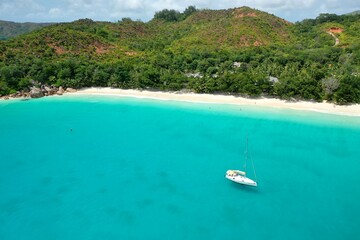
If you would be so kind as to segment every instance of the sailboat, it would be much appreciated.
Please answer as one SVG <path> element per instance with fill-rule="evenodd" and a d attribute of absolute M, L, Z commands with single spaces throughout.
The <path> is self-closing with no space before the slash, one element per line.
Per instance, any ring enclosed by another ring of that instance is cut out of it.
<path fill-rule="evenodd" d="M 255 170 L 253 162 L 252 161 L 253 172 L 254 170 L 255 181 L 251 179 L 246 176 L 246 169 L 248 158 L 248 139 L 246 139 L 246 145 L 245 158 L 244 171 L 236 170 L 227 170 L 226 173 L 225 177 L 230 180 L 237 183 L 245 185 L 257 187 L 257 183 Z"/>

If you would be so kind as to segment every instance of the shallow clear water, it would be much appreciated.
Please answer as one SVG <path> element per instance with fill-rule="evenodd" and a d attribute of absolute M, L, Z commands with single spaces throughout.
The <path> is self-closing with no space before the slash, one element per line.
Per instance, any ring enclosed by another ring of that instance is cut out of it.
<path fill-rule="evenodd" d="M 219 105 L 170 102 L 124 98 L 91 96 L 93 97 L 51 97 L 27 101 L 0 101 L 0 240 L 27 239 L 134 239 L 248 239 L 354 239 L 360 236 L 360 186 L 360 118 L 337 116 L 306 112 Z M 226 180 L 224 174 L 226 169 L 243 167 L 246 134 L 249 140 L 249 151 L 255 165 L 259 188 L 241 186 Z"/>

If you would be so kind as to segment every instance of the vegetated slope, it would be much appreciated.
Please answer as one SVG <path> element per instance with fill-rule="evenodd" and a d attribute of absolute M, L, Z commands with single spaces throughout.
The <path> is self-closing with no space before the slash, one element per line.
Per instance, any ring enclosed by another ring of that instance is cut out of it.
<path fill-rule="evenodd" d="M 0 42 L 0 95 L 7 94 L 26 89 L 34 85 L 44 84 L 78 88 L 90 86 L 106 86 L 126 88 L 173 90 L 186 89 L 201 93 L 221 93 L 240 94 L 248 96 L 272 96 L 285 99 L 326 100 L 342 104 L 356 102 L 360 102 L 360 76 L 359 15 L 343 16 L 324 14 L 315 19 L 309 19 L 293 24 L 270 14 L 246 7 L 224 10 L 198 10 L 193 7 L 186 9 L 183 13 L 166 9 L 155 14 L 154 19 L 146 23 L 125 18 L 116 23 L 104 22 L 95 22 L 89 19 L 83 19 L 71 23 L 55 24 L 9 40 Z M 326 32 L 332 31 L 340 40 L 340 44 L 334 48 L 334 38 Z"/>
<path fill-rule="evenodd" d="M 23 35 L 13 39 L 8 40 L 9 51 L 21 52 L 24 55 L 35 55 L 39 57 L 46 56 L 52 56 L 50 55 L 59 56 L 67 53 L 76 55 L 83 54 L 91 54 L 101 50 L 109 48 L 111 44 L 97 32 L 103 27 L 104 23 L 96 23 L 90 20 L 84 19 L 86 20 L 80 20 L 70 23 L 56 24 L 33 32 L 26 35 Z"/>
<path fill-rule="evenodd" d="M 321 14 L 315 19 L 306 19 L 302 21 L 295 24 L 294 31 L 297 36 L 299 40 L 299 44 L 304 48 L 317 48 L 327 46 L 334 46 L 334 40 L 328 33 L 332 33 L 340 39 L 339 47 L 353 47 L 359 44 L 360 32 L 360 15 L 356 14 L 337 15 L 335 14 Z"/>
<path fill-rule="evenodd" d="M 0 20 L 0 40 L 4 40 L 7 39 L 12 38 L 21 34 L 28 33 L 34 30 L 47 26 L 51 25 L 53 23 L 32 23 L 28 22 L 24 23 L 17 23 L 9 21 L 4 21 Z"/>
<path fill-rule="evenodd" d="M 225 10 L 202 10 L 194 13 L 182 21 L 168 21 L 160 19 L 154 19 L 146 24 L 136 24 L 129 22 L 123 22 L 118 25 L 118 30 L 121 29 L 119 34 L 121 38 L 124 38 L 124 26 L 131 26 L 135 30 L 132 35 L 126 34 L 129 46 L 135 50 L 148 50 L 160 48 L 177 49 L 208 48 L 206 47 L 234 50 L 244 47 L 259 46 L 267 46 L 277 44 L 287 44 L 293 37 L 290 27 L 292 24 L 280 18 L 274 16 L 267 13 L 246 7 Z M 117 31 L 116 27 L 113 27 L 113 31 Z"/>
<path fill-rule="evenodd" d="M 191 26 L 186 35 L 179 39 L 174 44 L 174 46 L 186 46 L 187 48 L 190 46 L 197 47 L 198 45 L 211 46 L 220 46 L 223 48 L 234 49 L 238 49 L 242 47 L 261 46 L 265 46 L 277 44 L 287 44 L 292 38 L 290 30 L 291 23 L 267 13 L 246 7 L 227 10 L 207 10 L 198 12 L 177 25 L 181 28 L 186 28 L 186 26 Z"/>
<path fill-rule="evenodd" d="M 358 11 L 354 11 L 350 13 L 344 15 L 360 15 L 360 10 L 356 10 Z"/>
<path fill-rule="evenodd" d="M 21 52 L 38 56 L 51 54 L 62 55 L 66 53 L 75 54 L 102 54 L 107 53 L 111 55 L 119 51 L 128 55 L 135 55 L 141 52 L 168 49 L 174 50 L 179 49 L 205 48 L 209 47 L 226 50 L 236 50 L 243 47 L 264 46 L 289 43 L 293 36 L 290 30 L 291 23 L 267 13 L 246 7 L 227 10 L 202 10 L 194 13 L 183 21 L 169 22 L 162 20 L 155 19 L 147 23 L 125 19 L 117 23 L 103 22 L 95 22 L 89 19 L 84 19 L 69 23 L 56 24 L 33 32 L 29 34 L 11 40 L 6 44 L 9 51 Z"/>

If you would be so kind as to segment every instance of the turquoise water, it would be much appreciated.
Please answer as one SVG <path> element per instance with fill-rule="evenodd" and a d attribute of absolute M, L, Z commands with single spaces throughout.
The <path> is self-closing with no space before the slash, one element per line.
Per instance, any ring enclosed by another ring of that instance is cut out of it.
<path fill-rule="evenodd" d="M 50 97 L 29 101 L 1 101 L 0 107 L 0 240 L 37 239 L 241 239 L 357 239 L 360 235 L 360 118 L 337 116 L 306 112 L 219 105 L 182 103 L 114 97 Z M 249 139 L 249 151 L 254 161 L 259 187 L 255 188 L 241 186 L 226 180 L 223 175 L 228 168 L 242 168 L 246 135 Z"/>

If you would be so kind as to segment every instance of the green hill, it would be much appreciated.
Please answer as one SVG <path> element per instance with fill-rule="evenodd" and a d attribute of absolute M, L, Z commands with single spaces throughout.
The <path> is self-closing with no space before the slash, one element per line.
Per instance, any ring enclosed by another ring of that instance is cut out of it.
<path fill-rule="evenodd" d="M 29 23 L 31 22 L 23 23 L 17 23 L 8 21 L 4 21 L 0 20 L 0 40 L 4 40 L 7 39 L 12 38 L 21 34 L 28 33 L 34 30 L 47 26 L 51 25 L 51 23 Z"/>
<path fill-rule="evenodd" d="M 323 14 L 315 19 L 309 19 L 293 24 L 268 13 L 246 7 L 224 10 L 199 10 L 194 7 L 188 7 L 183 13 L 166 9 L 156 13 L 153 19 L 146 23 L 125 18 L 116 23 L 104 22 L 96 22 L 89 19 L 83 19 L 70 23 L 54 24 L 8 40 L 0 42 L 0 95 L 28 89 L 31 85 L 54 85 L 67 87 L 108 86 L 126 88 L 147 88 L 165 90 L 176 90 L 187 89 L 195 92 L 240 94 L 248 96 L 272 96 L 286 99 L 325 100 L 342 103 L 360 102 L 360 40 L 360 15 L 347 15 Z M 335 46 L 335 38 L 339 39 L 339 44 Z"/>
<path fill-rule="evenodd" d="M 147 24 L 146 29 L 147 36 L 141 35 L 136 36 L 136 40 L 147 40 L 151 42 L 157 41 L 161 41 L 163 46 L 172 49 L 180 49 L 185 46 L 187 50 L 194 48 L 197 49 L 202 47 L 207 48 L 218 48 L 231 50 L 238 49 L 242 47 L 261 46 L 266 46 L 278 43 L 285 44 L 291 39 L 290 24 L 284 20 L 269 14 L 253 9 L 246 7 L 226 10 L 207 10 L 197 11 L 182 21 L 172 22 L 167 22 L 163 20 L 154 19 Z"/>
<path fill-rule="evenodd" d="M 185 46 L 187 49 L 211 46 L 213 48 L 230 49 L 228 50 L 238 49 L 242 47 L 261 46 L 266 46 L 276 44 L 285 44 L 293 38 L 290 28 L 292 24 L 274 16 L 257 10 L 246 7 L 227 10 L 207 10 L 197 11 L 187 18 L 181 21 L 168 21 L 161 19 L 154 19 L 147 23 L 125 19 L 117 23 L 103 22 L 95 22 L 89 19 L 84 19 L 69 23 L 57 24 L 40 30 L 19 38 L 13 40 L 14 44 L 21 42 L 24 45 L 18 44 L 17 48 L 24 47 L 23 51 L 38 49 L 42 51 L 50 48 L 58 54 L 71 53 L 81 53 L 88 52 L 92 53 L 107 52 L 111 49 L 124 49 L 141 52 L 162 49 L 180 49 Z"/>
<path fill-rule="evenodd" d="M 291 38 L 291 34 L 289 30 L 290 23 L 282 19 L 257 10 L 245 7 L 235 9 L 218 11 L 212 10 L 202 11 L 192 15 L 180 24 L 180 27 L 187 26 L 191 26 L 187 35 L 180 39 L 173 45 L 184 45 L 188 46 L 202 44 L 207 45 L 220 46 L 225 48 L 236 49 L 243 47 L 258 46 L 265 46 L 280 43 L 287 43 Z"/>
<path fill-rule="evenodd" d="M 351 15 L 321 14 L 315 19 L 306 19 L 301 22 L 297 23 L 295 29 L 296 33 L 299 38 L 303 39 L 304 43 L 304 47 L 317 47 L 330 46 L 334 45 L 334 39 L 327 33 L 331 32 L 336 35 L 339 39 L 339 47 L 353 47 L 359 45 L 360 33 L 360 15 L 353 14 Z"/>
<path fill-rule="evenodd" d="M 360 10 L 356 10 L 358 11 L 354 11 L 350 13 L 346 14 L 347 15 L 359 15 L 360 14 Z"/>

